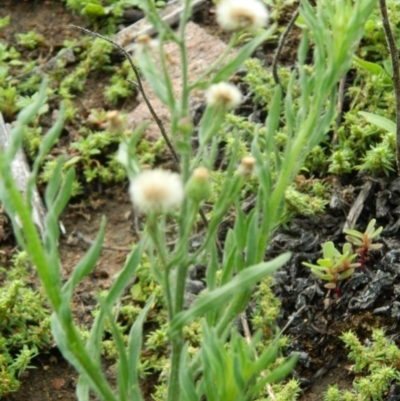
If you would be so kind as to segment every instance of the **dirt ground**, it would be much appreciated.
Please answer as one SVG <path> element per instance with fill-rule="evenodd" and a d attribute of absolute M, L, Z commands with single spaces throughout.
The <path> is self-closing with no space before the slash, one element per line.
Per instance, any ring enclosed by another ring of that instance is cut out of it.
<path fill-rule="evenodd" d="M 347 352 L 338 337 L 343 332 L 351 329 L 363 339 L 370 336 L 372 327 L 386 328 L 389 335 L 395 333 L 397 319 L 389 315 L 373 313 L 370 308 L 348 311 L 346 300 L 339 303 L 333 299 L 329 306 L 326 302 L 326 293 L 311 294 L 309 289 L 314 283 L 305 283 L 302 290 L 307 292 L 303 312 L 298 315 L 286 332 L 293 337 L 292 349 L 306 353 L 309 357 L 309 363 L 299 363 L 293 375 L 303 383 L 304 391 L 301 401 L 323 401 L 323 393 L 330 384 L 337 383 L 341 389 L 350 388 L 354 377 L 351 371 L 351 363 L 347 358 Z M 63 272 L 67 278 L 73 267 L 87 249 L 89 240 L 94 239 L 99 229 L 101 216 L 105 215 L 107 219 L 105 245 L 113 249 L 105 249 L 94 271 L 78 289 L 74 302 L 78 317 L 82 323 L 90 321 L 94 298 L 90 295 L 99 289 L 108 288 L 113 276 L 121 269 L 130 245 L 135 240 L 131 204 L 127 195 L 127 185 L 121 185 L 91 193 L 86 199 L 68 206 L 62 218 L 67 233 L 60 242 Z M 68 27 L 70 23 L 86 25 L 79 17 L 71 15 L 59 1 L 32 0 L 28 1 L 2 0 L 0 7 L 0 18 L 11 14 L 11 25 L 2 31 L 0 39 L 13 43 L 15 33 L 27 32 L 32 28 L 46 36 L 46 44 L 30 57 L 40 57 L 44 62 L 52 57 L 61 47 L 64 40 L 80 36 L 78 32 Z M 77 377 L 74 371 L 63 359 L 55 348 L 47 355 L 42 355 L 33 361 L 36 368 L 23 373 L 21 390 L 2 399 L 6 401 L 28 400 L 33 401 L 75 401 L 75 386 Z M 318 236 L 309 252 L 319 252 L 320 244 L 327 238 L 338 237 L 345 220 L 343 211 L 331 210 L 321 219 L 304 219 L 301 223 L 302 231 L 293 222 L 288 229 L 279 231 L 270 248 L 271 255 L 284 249 L 293 251 L 295 258 L 282 274 L 294 275 L 299 281 L 306 273 L 289 270 L 298 269 L 302 260 L 306 260 L 305 255 L 294 246 L 295 240 L 303 241 L 308 230 Z M 279 285 L 277 294 L 282 300 L 283 313 L 279 323 L 283 327 L 288 321 L 290 316 L 299 309 L 299 289 L 289 289 L 283 285 Z M 86 109 L 103 106 L 102 81 L 93 82 L 80 101 Z M 295 32 L 284 49 L 283 60 L 290 60 L 295 53 L 298 39 Z M 378 184 L 370 195 L 366 216 L 376 205 L 376 195 L 380 189 Z M 204 10 L 194 20 L 210 25 L 208 13 Z M 7 254 L 12 247 L 8 239 L 0 249 Z M 381 298 L 374 307 L 384 304 L 389 298 Z M 271 48 L 264 57 L 271 58 Z"/>

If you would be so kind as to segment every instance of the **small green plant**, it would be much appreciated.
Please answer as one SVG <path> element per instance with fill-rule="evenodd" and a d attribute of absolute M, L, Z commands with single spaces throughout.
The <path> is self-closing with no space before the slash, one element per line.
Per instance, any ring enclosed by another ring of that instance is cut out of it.
<path fill-rule="evenodd" d="M 303 262 L 303 265 L 310 268 L 313 273 L 319 278 L 328 282 L 328 283 L 323 286 L 328 289 L 334 289 L 339 298 L 341 294 L 338 286 L 338 282 L 349 277 L 354 273 L 355 269 L 361 265 L 360 263 L 353 262 L 358 255 L 352 251 L 352 246 L 348 243 L 344 244 L 342 253 L 335 247 L 334 243 L 329 241 L 323 244 L 323 258 L 317 260 L 317 265 Z"/>
<path fill-rule="evenodd" d="M 28 33 L 22 34 L 22 33 L 17 35 L 18 39 L 18 43 L 22 46 L 27 48 L 28 49 L 32 50 L 44 43 L 45 39 L 43 35 L 40 34 L 33 31 L 29 31 Z"/>
<path fill-rule="evenodd" d="M 29 262 L 26 252 L 20 252 L 13 257 L 11 267 L 5 268 L 0 268 L 0 386 L 0 398 L 18 389 L 20 384 L 18 378 L 26 369 L 31 368 L 30 362 L 39 352 L 50 346 L 51 342 L 50 313 L 46 306 L 46 302 L 43 292 L 31 289 L 30 282 Z"/>
<path fill-rule="evenodd" d="M 343 233 L 347 234 L 346 239 L 351 244 L 356 247 L 355 251 L 362 256 L 360 261 L 362 269 L 365 265 L 365 261 L 366 253 L 370 250 L 378 250 L 382 248 L 383 244 L 377 243 L 373 243 L 373 240 L 379 236 L 383 229 L 383 227 L 375 228 L 376 220 L 372 219 L 369 223 L 364 233 L 358 231 L 353 229 L 345 229 Z"/>
<path fill-rule="evenodd" d="M 18 93 L 16 87 L 8 83 L 7 87 L 0 87 L 0 110 L 4 115 L 5 119 L 11 119 L 19 109 L 17 105 Z"/>
<path fill-rule="evenodd" d="M 369 223 L 364 233 L 358 231 L 353 229 L 345 229 L 346 237 L 347 242 L 343 245 L 342 253 L 335 247 L 334 243 L 330 241 L 323 244 L 323 258 L 317 260 L 317 264 L 313 264 L 306 262 L 301 263 L 305 266 L 311 268 L 311 271 L 319 278 L 329 282 L 323 286 L 329 289 L 334 289 L 339 298 L 341 293 L 338 287 L 338 282 L 351 276 L 357 267 L 365 268 L 365 258 L 368 251 L 373 250 L 379 250 L 384 245 L 379 243 L 371 243 L 378 237 L 382 231 L 383 227 L 375 228 L 376 220 L 372 219 Z M 360 255 L 360 262 L 355 262 L 355 259 Z"/>
<path fill-rule="evenodd" d="M 10 16 L 6 16 L 6 17 L 0 19 L 0 29 L 1 29 L 9 25 L 10 21 Z"/>
<path fill-rule="evenodd" d="M 353 384 L 354 391 L 340 390 L 337 385 L 331 386 L 325 394 L 324 401 L 369 401 L 382 400 L 386 399 L 387 391 L 392 383 L 400 383 L 400 351 L 396 344 L 385 337 L 383 329 L 372 329 L 372 342 L 368 345 L 362 345 L 360 341 L 355 334 L 351 331 L 342 334 L 341 338 L 350 350 L 349 356 L 354 362 L 353 370 L 357 377 Z"/>
<path fill-rule="evenodd" d="M 114 33 L 117 25 L 121 20 L 125 9 L 134 6 L 140 6 L 141 4 L 140 0 L 63 0 L 66 4 L 67 7 L 73 11 L 77 12 L 95 25 L 101 25 L 103 32 L 106 34 Z M 167 3 L 165 0 L 151 0 L 157 8 L 163 8 Z"/>

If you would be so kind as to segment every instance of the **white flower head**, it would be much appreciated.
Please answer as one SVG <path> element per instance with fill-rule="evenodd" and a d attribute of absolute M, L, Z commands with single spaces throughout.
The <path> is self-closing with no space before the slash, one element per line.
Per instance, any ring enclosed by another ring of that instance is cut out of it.
<path fill-rule="evenodd" d="M 238 88 L 232 84 L 224 82 L 219 82 L 221 83 L 214 84 L 210 86 L 206 93 L 206 101 L 208 106 L 220 107 L 226 109 L 231 109 L 235 108 L 241 104 L 242 100 L 242 95 Z"/>
<path fill-rule="evenodd" d="M 233 31 L 243 29 L 255 30 L 266 26 L 269 19 L 269 14 L 267 9 L 261 1 L 257 0 L 221 0 L 217 7 L 216 11 L 217 21 L 221 28 L 228 31 Z"/>
<path fill-rule="evenodd" d="M 129 191 L 133 203 L 141 211 L 148 213 L 164 213 L 179 208 L 183 201 L 184 197 L 184 187 L 180 175 L 172 172 L 160 169 L 148 170 L 143 171 L 134 177 L 131 182 Z"/>

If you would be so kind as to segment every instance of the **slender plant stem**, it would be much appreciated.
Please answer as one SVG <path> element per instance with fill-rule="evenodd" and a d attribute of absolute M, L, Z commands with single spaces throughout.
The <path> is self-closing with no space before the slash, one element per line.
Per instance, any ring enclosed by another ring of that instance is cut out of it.
<path fill-rule="evenodd" d="M 173 336 L 171 339 L 171 371 L 169 377 L 168 388 L 167 401 L 177 401 L 180 399 L 179 395 L 180 391 L 179 378 L 179 370 L 180 358 L 183 345 L 182 336 L 182 329 L 179 329 Z"/>
<path fill-rule="evenodd" d="M 162 267 L 163 287 L 165 293 L 168 318 L 170 321 L 174 316 L 174 308 L 171 294 L 170 283 L 170 276 L 169 278 L 170 269 L 168 264 L 166 252 L 165 243 L 160 237 L 159 224 L 157 220 L 157 216 L 153 215 L 149 215 L 147 220 L 148 224 L 148 231 L 152 240 L 154 246 L 160 259 Z"/>
<path fill-rule="evenodd" d="M 397 170 L 399 176 L 400 174 L 400 81 L 399 58 L 399 54 L 394 36 L 391 27 L 388 15 L 387 10 L 386 0 L 379 0 L 379 3 L 382 20 L 383 25 L 387 42 L 392 63 L 393 74 L 392 79 L 394 88 L 396 108 L 396 148 Z"/>

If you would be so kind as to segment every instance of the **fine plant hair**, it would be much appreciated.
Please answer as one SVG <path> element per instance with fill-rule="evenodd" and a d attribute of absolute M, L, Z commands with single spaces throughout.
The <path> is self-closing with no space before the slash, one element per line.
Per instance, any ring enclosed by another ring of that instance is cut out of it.
<path fill-rule="evenodd" d="M 324 139 L 334 120 L 338 82 L 351 66 L 353 54 L 361 39 L 365 23 L 376 4 L 376 0 L 320 0 L 315 7 L 303 0 L 300 9 L 303 30 L 296 67 L 292 72 L 284 97 L 281 85 L 276 85 L 265 122 L 248 147 L 248 156 L 238 161 L 240 131 L 232 130 L 233 146 L 227 155 L 226 180 L 222 183 L 221 194 L 211 207 L 201 244 L 193 249 L 190 240 L 198 225 L 198 213 L 211 192 L 209 176 L 214 169 L 218 146 L 218 134 L 229 107 L 237 105 L 241 96 L 228 80 L 256 48 L 272 37 L 275 27 L 253 30 L 249 40 L 231 57 L 230 50 L 239 44 L 246 27 L 234 32 L 225 52 L 194 82 L 189 81 L 185 27 L 191 16 L 191 0 L 186 0 L 179 27 L 176 32 L 161 19 L 152 0 L 143 0 L 140 6 L 158 33 L 158 45 L 138 49 L 134 65 L 171 114 L 171 127 L 166 137 L 177 153 L 180 174 L 157 170 L 143 171 L 134 150 L 147 124 L 137 127 L 120 145 L 119 159 L 125 165 L 132 188 L 140 190 L 144 173 L 154 181 L 154 186 L 131 196 L 145 215 L 143 232 L 106 295 L 98 299 L 99 309 L 87 338 L 82 338 L 70 307 L 76 286 L 91 272 L 100 256 L 106 223 L 103 218 L 98 236 L 85 256 L 78 262 L 66 284 L 62 281 L 59 247 L 60 231 L 58 221 L 71 196 L 74 173 L 72 167 L 64 171 L 64 158 L 59 159 L 43 196 L 47 209 L 43 242 L 31 218 L 30 195 L 41 163 L 59 136 L 65 113 L 61 104 L 58 122 L 44 136 L 34 163 L 26 197 L 19 192 L 8 168 L 21 144 L 24 128 L 37 114 L 46 96 L 46 79 L 33 103 L 20 112 L 12 131 L 10 147 L 0 152 L 0 198 L 10 216 L 18 243 L 28 254 L 37 271 L 52 310 L 52 333 L 61 353 L 79 372 L 77 396 L 80 401 L 87 401 L 92 390 L 102 401 L 144 400 L 139 384 L 138 369 L 143 337 L 143 325 L 155 299 L 149 298 L 129 331 L 126 342 L 118 329 L 114 307 L 133 277 L 144 255 L 150 260 L 151 272 L 161 287 L 168 319 L 169 363 L 166 367 L 167 381 L 165 399 L 169 401 L 232 400 L 250 401 L 264 393 L 267 385 L 285 377 L 296 364 L 296 355 L 278 363 L 278 335 L 265 347 L 260 347 L 264 340 L 261 332 L 253 333 L 249 342 L 239 332 L 236 321 L 249 303 L 254 285 L 289 261 L 290 253 L 285 253 L 265 263 L 266 252 L 272 233 L 281 220 L 286 191 L 301 167 L 309 151 Z M 116 389 L 107 379 L 101 366 L 100 345 L 106 323 L 110 329 L 118 351 Z M 164 48 L 165 41 L 176 42 L 180 55 L 182 76 L 180 96 L 174 93 Z M 191 304 L 185 305 L 186 285 L 190 266 L 206 265 L 205 289 Z M 189 100 L 192 92 L 200 89 L 215 92 L 219 98 L 208 96 L 205 110 L 198 127 L 194 127 L 190 117 Z M 246 215 L 242 209 L 242 188 L 250 175 L 259 181 L 254 208 Z M 184 328 L 195 320 L 201 323 L 201 340 L 195 352 L 189 352 L 189 345 L 183 335 Z M 283 120 L 290 138 L 281 151 L 273 136 Z M 220 229 L 234 209 L 235 222 L 228 230 L 221 249 L 217 247 Z M 163 177 L 181 191 L 177 200 L 157 177 Z M 300 88 L 297 108 L 293 98 L 294 83 Z M 151 55 L 155 50 L 159 53 L 160 68 Z M 312 53 L 312 74 L 307 64 Z M 193 135 L 198 135 L 198 146 L 192 142 Z M 174 241 L 165 237 L 169 231 Z"/>

